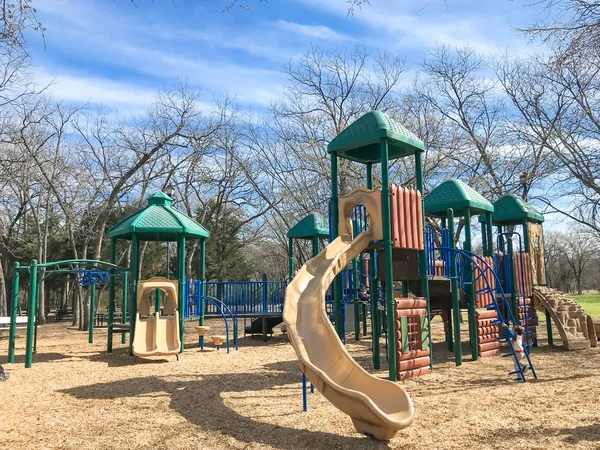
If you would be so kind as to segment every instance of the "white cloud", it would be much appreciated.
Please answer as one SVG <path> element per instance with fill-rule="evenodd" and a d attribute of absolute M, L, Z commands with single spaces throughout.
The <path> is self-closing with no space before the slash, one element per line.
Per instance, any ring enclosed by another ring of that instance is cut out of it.
<path fill-rule="evenodd" d="M 322 40 L 340 42 L 353 40 L 353 38 L 345 34 L 339 33 L 326 26 L 320 25 L 307 25 L 283 20 L 279 20 L 274 23 L 277 27 L 285 31 L 303 35 L 307 37 Z"/>
<path fill-rule="evenodd" d="M 510 46 L 519 53 L 527 43 L 517 40 L 509 24 L 474 14 L 457 16 L 445 10 L 441 12 L 433 7 L 427 9 L 423 7 L 411 12 L 406 2 L 383 0 L 371 5 L 365 6 L 348 17 L 348 4 L 346 0 L 295 0 L 316 9 L 322 10 L 346 20 L 351 23 L 361 24 L 377 31 L 376 38 L 369 33 L 365 34 L 371 45 L 398 51 L 410 47 L 429 47 L 441 43 L 460 47 L 469 46 L 479 53 L 487 55 L 496 53 Z M 497 38 L 499 33 L 503 34 L 502 39 Z"/>
<path fill-rule="evenodd" d="M 57 72 L 52 73 L 46 69 L 36 70 L 36 79 L 43 84 L 50 84 L 49 91 L 56 99 L 79 103 L 90 103 L 101 104 L 112 107 L 125 107 L 129 109 L 141 109 L 153 103 L 157 94 L 156 90 L 143 88 L 138 85 L 131 83 L 113 81 L 105 78 Z"/>

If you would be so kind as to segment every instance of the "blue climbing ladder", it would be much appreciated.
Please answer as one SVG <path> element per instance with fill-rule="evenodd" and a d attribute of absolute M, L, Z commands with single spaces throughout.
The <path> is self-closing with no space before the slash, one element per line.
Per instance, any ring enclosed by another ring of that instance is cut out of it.
<path fill-rule="evenodd" d="M 517 369 L 509 372 L 509 375 L 518 375 L 517 380 L 526 382 L 525 372 L 522 368 L 513 344 L 515 338 L 515 334 L 510 328 L 510 323 L 517 324 L 513 315 L 510 307 L 497 274 L 482 257 L 471 252 L 463 250 L 447 247 L 435 249 L 440 251 L 444 260 L 452 251 L 457 254 L 456 262 L 458 266 L 457 279 L 463 277 L 460 281 L 464 287 L 469 284 L 474 283 L 483 277 L 485 287 L 474 294 L 491 294 L 492 303 L 484 306 L 488 310 L 494 310 L 498 318 L 490 323 L 493 325 L 503 326 L 503 336 L 498 338 L 498 341 L 507 343 L 511 352 L 501 355 L 504 357 L 512 357 Z M 464 268 L 466 267 L 466 262 L 470 262 L 474 266 L 480 266 L 479 275 L 472 281 L 464 281 Z M 529 339 L 524 339 L 523 346 L 527 361 L 527 368 L 531 369 L 532 376 L 537 380 L 537 375 L 530 357 L 529 350 Z M 492 288 L 486 273 L 492 273 L 495 279 L 495 288 Z M 506 312 L 506 317 L 504 317 L 503 308 Z"/>

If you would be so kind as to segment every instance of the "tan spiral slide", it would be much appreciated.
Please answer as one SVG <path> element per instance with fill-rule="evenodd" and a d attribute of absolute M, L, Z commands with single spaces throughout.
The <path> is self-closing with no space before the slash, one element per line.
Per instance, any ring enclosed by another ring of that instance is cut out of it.
<path fill-rule="evenodd" d="M 380 208 L 380 192 L 360 189 L 340 199 L 340 235 L 318 255 L 303 266 L 287 288 L 283 315 L 289 338 L 301 364 L 302 370 L 314 386 L 335 406 L 350 416 L 358 432 L 370 435 L 381 440 L 389 440 L 400 430 L 410 425 L 414 418 L 414 410 L 410 397 L 400 385 L 371 375 L 353 360 L 338 337 L 333 326 L 327 316 L 325 308 L 325 295 L 334 278 L 373 240 L 381 239 Z M 369 213 L 370 231 L 364 232 L 352 239 L 351 221 L 347 220 L 353 207 L 364 203 Z"/>

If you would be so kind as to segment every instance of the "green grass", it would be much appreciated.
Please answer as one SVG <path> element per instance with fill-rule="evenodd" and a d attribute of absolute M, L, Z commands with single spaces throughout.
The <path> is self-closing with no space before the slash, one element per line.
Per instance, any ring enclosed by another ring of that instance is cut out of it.
<path fill-rule="evenodd" d="M 569 297 L 579 304 L 587 313 L 595 319 L 600 319 L 600 294 L 596 291 L 589 291 L 584 293 L 581 295 L 569 295 Z"/>

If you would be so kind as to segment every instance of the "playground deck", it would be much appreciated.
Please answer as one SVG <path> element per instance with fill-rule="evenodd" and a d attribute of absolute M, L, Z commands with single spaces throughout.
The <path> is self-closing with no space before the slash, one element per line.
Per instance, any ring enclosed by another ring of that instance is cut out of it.
<path fill-rule="evenodd" d="M 508 442 L 511 448 L 597 448 L 600 437 L 597 412 L 600 395 L 600 377 L 596 353 L 591 350 L 568 352 L 547 347 L 543 328 L 539 337 L 543 346 L 533 350 L 541 380 L 524 383 L 511 382 L 503 378 L 508 361 L 504 358 L 488 358 L 456 368 L 443 343 L 435 344 L 436 365 L 434 374 L 408 380 L 404 384 L 415 404 L 417 420 L 387 445 L 357 435 L 348 416 L 336 409 L 319 394 L 308 394 L 308 413 L 302 413 L 301 378 L 298 363 L 286 336 L 277 332 L 267 346 L 259 340 L 241 339 L 239 352 L 217 352 L 209 343 L 205 352 L 196 351 L 195 321 L 188 321 L 186 350 L 178 363 L 173 358 L 134 363 L 118 342 L 113 355 L 105 354 L 105 329 L 97 330 L 96 344 L 87 345 L 87 334 L 67 330 L 66 323 L 53 323 L 40 327 L 41 344 L 32 370 L 23 368 L 24 334 L 19 332 L 16 364 L 4 366 L 12 377 L 0 385 L 3 412 L 0 427 L 3 449 L 73 448 L 84 449 L 160 448 L 183 449 L 283 449 L 287 450 L 325 448 L 367 449 L 402 448 L 470 449 L 489 448 L 506 449 Z M 349 335 L 347 348 L 355 359 L 370 370 L 370 340 L 355 344 Z M 443 340 L 441 323 L 435 321 L 433 327 L 435 343 Z M 208 324 L 218 332 L 223 320 L 207 319 Z M 1 339 L 0 354 L 6 354 L 7 339 Z"/>

